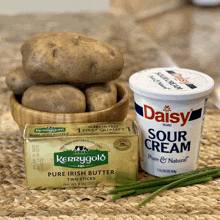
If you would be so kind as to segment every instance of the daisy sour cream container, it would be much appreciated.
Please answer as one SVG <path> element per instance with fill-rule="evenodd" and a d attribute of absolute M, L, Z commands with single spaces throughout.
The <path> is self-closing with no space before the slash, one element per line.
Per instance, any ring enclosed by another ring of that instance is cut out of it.
<path fill-rule="evenodd" d="M 208 96 L 213 89 L 214 85 L 213 79 L 207 75 L 200 72 L 174 67 L 176 68 L 159 68 L 144 70 L 136 73 L 131 76 L 129 80 L 130 88 L 134 91 L 134 96 L 136 115 L 136 119 L 140 132 L 140 147 L 139 151 L 140 157 L 140 165 L 144 171 L 155 176 L 167 176 L 190 171 L 196 169 L 199 153 L 199 148 L 202 134 L 206 105 Z"/>

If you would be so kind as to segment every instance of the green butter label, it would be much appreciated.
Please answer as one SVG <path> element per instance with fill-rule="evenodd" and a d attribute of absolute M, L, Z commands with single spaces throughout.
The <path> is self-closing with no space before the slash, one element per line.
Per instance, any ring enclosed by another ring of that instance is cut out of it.
<path fill-rule="evenodd" d="M 48 127 L 46 128 L 36 128 L 34 131 L 34 133 L 50 133 L 65 132 L 66 130 L 66 128 L 60 127 Z"/>
<path fill-rule="evenodd" d="M 74 150 L 68 150 L 63 152 L 55 153 L 54 154 L 54 166 L 59 166 L 73 168 L 86 168 L 98 166 L 108 164 L 108 151 L 92 150 L 88 150 L 86 147 L 82 146 L 76 146 Z"/>

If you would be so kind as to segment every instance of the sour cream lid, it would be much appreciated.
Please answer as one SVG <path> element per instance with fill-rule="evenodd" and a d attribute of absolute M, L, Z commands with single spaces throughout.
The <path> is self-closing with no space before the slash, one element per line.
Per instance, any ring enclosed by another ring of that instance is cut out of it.
<path fill-rule="evenodd" d="M 168 67 L 169 68 L 159 68 L 149 69 L 143 70 L 132 75 L 129 80 L 130 88 L 136 93 L 142 96 L 145 96 L 151 98 L 167 100 L 185 100 L 194 99 L 206 96 L 212 92 L 214 85 L 214 80 L 209 76 L 203 73 L 196 71 L 192 70 L 173 67 L 172 68 Z"/>

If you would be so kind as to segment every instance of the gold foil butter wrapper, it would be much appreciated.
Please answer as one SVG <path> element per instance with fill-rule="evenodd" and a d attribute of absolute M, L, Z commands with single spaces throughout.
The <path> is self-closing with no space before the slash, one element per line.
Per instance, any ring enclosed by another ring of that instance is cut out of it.
<path fill-rule="evenodd" d="M 101 123 L 89 123 L 77 124 L 71 123 L 59 124 L 27 125 L 24 132 L 25 161 L 26 169 L 26 180 L 28 189 L 62 188 L 77 187 L 115 186 L 124 181 L 133 181 L 137 179 L 138 165 L 138 134 L 135 122 L 121 122 L 105 123 Z"/>

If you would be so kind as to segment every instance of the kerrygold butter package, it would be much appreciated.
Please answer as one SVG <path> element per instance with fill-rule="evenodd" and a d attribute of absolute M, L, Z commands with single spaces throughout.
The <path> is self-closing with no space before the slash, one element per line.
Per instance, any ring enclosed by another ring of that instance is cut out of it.
<path fill-rule="evenodd" d="M 73 123 L 63 124 L 55 124 L 27 125 L 24 132 L 25 148 L 26 180 L 28 189 L 60 188 L 77 187 L 113 186 L 123 181 L 136 180 L 138 167 L 138 133 L 134 122 L 115 122 L 113 123 L 91 123 L 77 124 Z"/>

